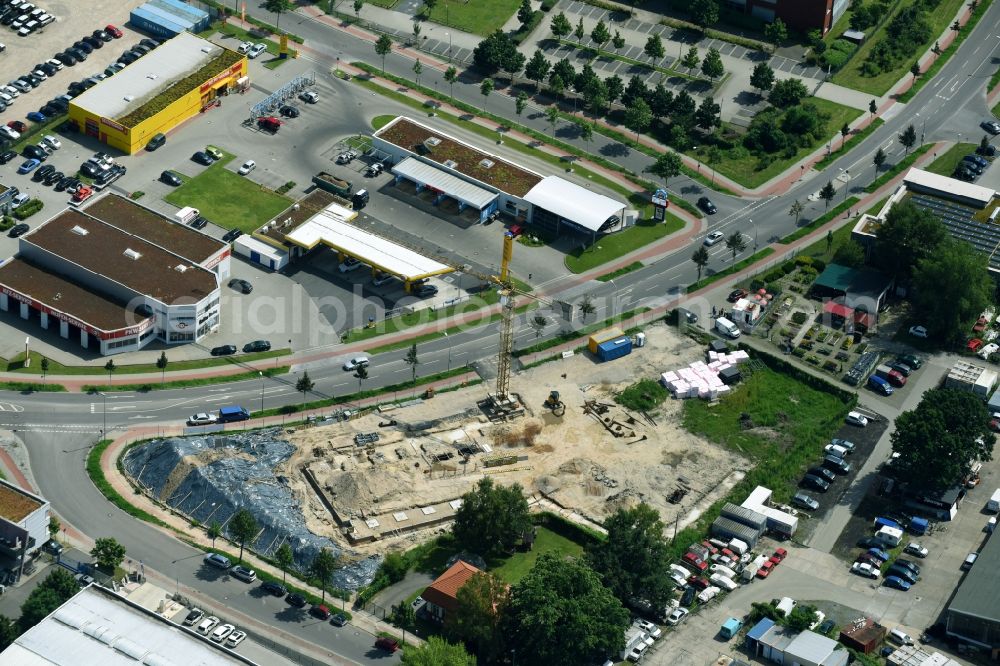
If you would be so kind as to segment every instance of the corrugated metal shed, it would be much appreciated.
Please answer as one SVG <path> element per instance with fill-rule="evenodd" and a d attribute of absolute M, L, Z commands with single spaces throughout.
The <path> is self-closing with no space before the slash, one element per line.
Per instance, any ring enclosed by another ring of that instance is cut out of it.
<path fill-rule="evenodd" d="M 766 516 L 758 512 L 748 508 L 730 503 L 726 503 L 722 509 L 720 515 L 752 527 L 758 529 L 763 530 L 766 526 Z"/>
<path fill-rule="evenodd" d="M 762 532 L 751 527 L 728 518 L 722 517 L 718 517 L 713 523 L 711 527 L 711 535 L 716 536 L 723 537 L 728 539 L 737 538 L 747 543 L 751 548 L 756 546 Z"/>

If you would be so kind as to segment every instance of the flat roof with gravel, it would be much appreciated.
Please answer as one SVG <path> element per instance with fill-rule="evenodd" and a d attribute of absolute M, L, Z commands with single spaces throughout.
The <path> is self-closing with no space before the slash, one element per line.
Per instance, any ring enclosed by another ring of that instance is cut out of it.
<path fill-rule="evenodd" d="M 228 244 L 213 238 L 192 228 L 167 219 L 149 209 L 118 195 L 112 194 L 99 198 L 84 209 L 84 213 L 103 221 L 125 232 L 145 239 L 169 251 L 199 264 L 203 263 L 225 248 Z"/>
<path fill-rule="evenodd" d="M 122 285 L 131 291 L 148 296 L 169 305 L 185 302 L 197 303 L 217 289 L 218 285 L 215 274 L 145 240 L 74 210 L 67 210 L 38 227 L 21 238 L 22 244 L 33 244 L 48 252 Z"/>
<path fill-rule="evenodd" d="M 0 267 L 0 284 L 45 305 L 52 310 L 61 313 L 101 330 L 110 332 L 138 325 L 149 318 L 110 298 L 79 286 L 76 282 L 20 258 L 12 258 Z"/>
<path fill-rule="evenodd" d="M 12 522 L 17 523 L 42 506 L 41 502 L 35 497 L 5 483 L 0 483 L 0 517 Z"/>

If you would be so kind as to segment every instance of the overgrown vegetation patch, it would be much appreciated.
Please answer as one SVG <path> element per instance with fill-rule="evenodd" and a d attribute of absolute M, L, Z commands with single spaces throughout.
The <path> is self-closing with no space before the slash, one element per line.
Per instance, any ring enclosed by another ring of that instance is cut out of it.
<path fill-rule="evenodd" d="M 668 397 L 668 391 L 657 381 L 646 377 L 631 385 L 615 396 L 615 401 L 627 408 L 638 411 L 649 411 L 660 405 Z"/>

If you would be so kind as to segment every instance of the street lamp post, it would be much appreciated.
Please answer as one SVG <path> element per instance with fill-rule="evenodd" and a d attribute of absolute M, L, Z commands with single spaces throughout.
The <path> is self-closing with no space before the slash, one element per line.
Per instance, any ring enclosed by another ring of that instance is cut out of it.
<path fill-rule="evenodd" d="M 449 338 L 448 343 L 448 352 L 447 369 L 450 373 L 451 361 L 451 343 Z M 444 335 L 447 339 L 449 336 L 445 330 Z"/>
<path fill-rule="evenodd" d="M 843 169 L 845 178 L 844 193 L 844 201 L 846 201 L 847 196 L 849 188 L 850 177 L 849 173 L 849 169 Z"/>
<path fill-rule="evenodd" d="M 102 396 L 102 415 L 103 425 L 101 433 L 101 439 L 104 439 L 107 435 L 107 422 L 106 417 L 107 413 L 106 402 L 107 394 L 103 392 L 98 393 Z"/>
<path fill-rule="evenodd" d="M 263 421 L 264 401 L 264 376 L 262 371 L 259 371 L 259 374 L 261 381 L 260 404 L 261 418 Z"/>
<path fill-rule="evenodd" d="M 753 226 L 754 232 L 754 251 L 756 254 L 758 247 L 758 235 L 756 222 L 755 224 L 752 219 L 749 219 L 750 224 Z"/>

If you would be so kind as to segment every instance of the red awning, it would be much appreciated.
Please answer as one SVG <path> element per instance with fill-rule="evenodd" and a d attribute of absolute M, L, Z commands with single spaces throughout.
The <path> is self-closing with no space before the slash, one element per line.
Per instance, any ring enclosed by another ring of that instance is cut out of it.
<path fill-rule="evenodd" d="M 827 314 L 831 314 L 837 316 L 847 319 L 853 315 L 854 310 L 840 303 L 837 303 L 833 301 L 827 301 L 824 305 L 823 311 Z"/>

